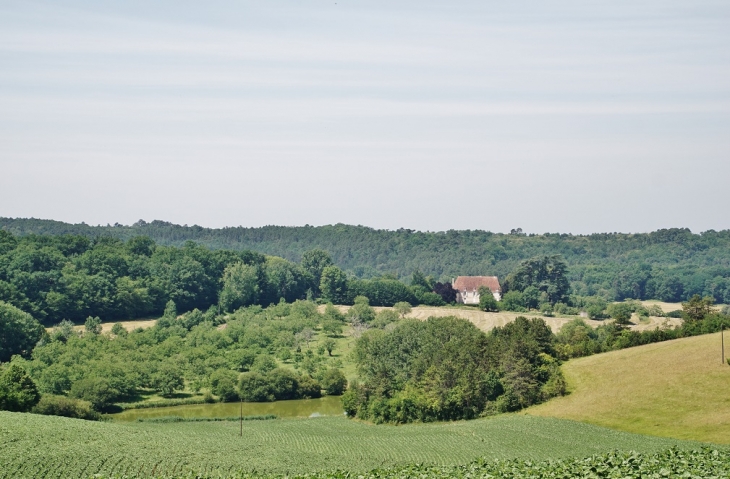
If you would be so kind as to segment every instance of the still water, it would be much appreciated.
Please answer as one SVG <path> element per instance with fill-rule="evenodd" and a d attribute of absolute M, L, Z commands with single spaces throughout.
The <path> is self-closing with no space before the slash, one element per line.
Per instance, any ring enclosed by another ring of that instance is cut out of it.
<path fill-rule="evenodd" d="M 243 403 L 243 416 L 274 414 L 278 417 L 342 416 L 344 412 L 339 396 L 326 396 L 322 398 L 281 401 L 262 403 Z M 114 421 L 135 421 L 139 418 L 146 419 L 173 416 L 188 417 L 230 417 L 239 415 L 240 403 L 221 403 L 188 405 L 156 408 L 138 409 L 127 410 L 111 416 Z"/>

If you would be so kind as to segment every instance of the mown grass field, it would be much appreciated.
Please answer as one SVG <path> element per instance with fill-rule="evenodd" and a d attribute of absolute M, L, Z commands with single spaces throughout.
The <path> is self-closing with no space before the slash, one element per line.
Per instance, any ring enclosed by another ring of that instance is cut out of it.
<path fill-rule="evenodd" d="M 719 333 L 652 344 L 573 360 L 562 365 L 571 393 L 567 396 L 555 399 L 527 410 L 527 414 L 571 419 L 630 432 L 725 444 L 730 444 L 730 365 L 721 362 L 721 339 Z M 730 353 L 730 334 L 726 333 L 727 348 Z"/>
<path fill-rule="evenodd" d="M 465 464 L 478 458 L 547 460 L 601 454 L 613 449 L 651 453 L 677 445 L 682 448 L 697 448 L 697 443 L 630 434 L 572 421 L 519 415 L 508 415 L 465 422 L 395 426 L 376 426 L 341 418 L 294 419 L 244 422 L 244 435 L 239 437 L 239 425 L 235 422 L 155 423 L 103 423 L 28 414 L 0 412 L 0 478 L 91 477 L 95 474 L 139 477 L 181 475 L 194 472 L 225 476 L 240 471 L 252 471 L 276 473 L 343 470 L 360 471 L 418 463 L 441 465 Z"/>

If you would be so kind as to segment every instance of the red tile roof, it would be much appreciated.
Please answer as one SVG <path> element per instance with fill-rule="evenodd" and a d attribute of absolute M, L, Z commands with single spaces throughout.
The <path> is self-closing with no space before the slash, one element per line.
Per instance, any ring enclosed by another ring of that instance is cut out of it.
<path fill-rule="evenodd" d="M 470 291 L 477 290 L 483 286 L 488 287 L 493 292 L 501 292 L 501 288 L 497 276 L 458 276 L 453 284 L 453 288 L 458 291 Z"/>

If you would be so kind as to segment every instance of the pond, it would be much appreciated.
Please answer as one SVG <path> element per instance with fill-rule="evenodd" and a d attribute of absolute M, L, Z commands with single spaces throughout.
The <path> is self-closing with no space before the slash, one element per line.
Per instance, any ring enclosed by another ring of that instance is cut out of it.
<path fill-rule="evenodd" d="M 247 416 L 272 414 L 278 417 L 342 416 L 344 412 L 339 396 L 326 396 L 322 398 L 280 401 L 261 403 L 243 403 L 243 415 Z M 115 421 L 136 421 L 141 418 L 145 419 L 174 416 L 178 416 L 186 418 L 193 417 L 229 417 L 238 416 L 241 406 L 239 402 L 225 403 L 199 404 L 141 409 L 130 409 L 110 416 Z"/>

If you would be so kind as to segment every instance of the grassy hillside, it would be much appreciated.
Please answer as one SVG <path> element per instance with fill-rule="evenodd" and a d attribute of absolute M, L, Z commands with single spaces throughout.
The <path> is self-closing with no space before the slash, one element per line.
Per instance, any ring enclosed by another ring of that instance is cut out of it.
<path fill-rule="evenodd" d="M 719 334 L 711 334 L 626 349 L 569 361 L 562 367 L 572 394 L 529 409 L 528 414 L 571 419 L 631 432 L 719 443 L 730 444 L 730 366 L 721 362 L 721 340 Z M 726 334 L 727 347 L 730 352 L 730 334 Z"/>
<path fill-rule="evenodd" d="M 648 452 L 663 450 L 675 445 L 685 448 L 696 447 L 696 443 L 644 436 L 609 430 L 586 424 L 555 419 L 512 415 L 464 422 L 397 426 L 374 426 L 342 418 L 294 419 L 244 422 L 244 437 L 239 437 L 239 426 L 236 422 L 156 423 L 102 423 L 0 411 L 0 478 L 90 477 L 95 474 L 117 474 L 129 477 L 142 477 L 204 471 L 211 475 L 224 474 L 240 471 L 298 472 L 341 469 L 356 471 L 414 463 L 463 464 L 480 457 L 495 459 L 518 458 L 536 460 L 582 457 L 615 449 Z"/>

